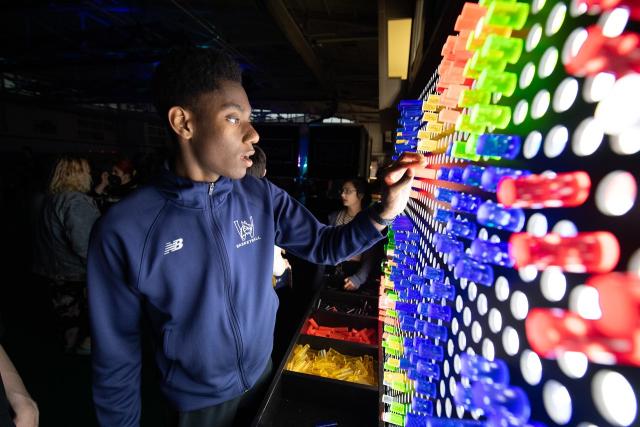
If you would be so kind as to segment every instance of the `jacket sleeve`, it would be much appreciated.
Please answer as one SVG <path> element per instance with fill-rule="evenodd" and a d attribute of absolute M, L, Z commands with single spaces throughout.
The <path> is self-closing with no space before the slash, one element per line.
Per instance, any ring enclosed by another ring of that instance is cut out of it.
<path fill-rule="evenodd" d="M 140 382 L 141 352 L 140 337 L 141 299 L 139 293 L 128 282 L 127 278 L 132 276 L 123 239 L 105 227 L 103 221 L 99 221 L 94 230 L 90 242 L 87 273 L 88 277 L 88 290 L 92 337 L 93 395 L 99 425 L 105 427 L 139 427 L 140 407 Z"/>
<path fill-rule="evenodd" d="M 100 213 L 92 199 L 76 192 L 73 197 L 69 198 L 62 217 L 67 238 L 71 245 L 73 251 L 86 262 L 90 235 L 93 225 L 100 215 Z"/>
<path fill-rule="evenodd" d="M 384 237 L 373 225 L 366 211 L 361 211 L 348 225 L 338 226 L 328 226 L 319 222 L 308 210 L 284 191 L 269 182 L 274 214 L 276 244 L 286 249 L 297 256 L 317 264 L 330 264 L 334 265 L 362 252 Z"/>

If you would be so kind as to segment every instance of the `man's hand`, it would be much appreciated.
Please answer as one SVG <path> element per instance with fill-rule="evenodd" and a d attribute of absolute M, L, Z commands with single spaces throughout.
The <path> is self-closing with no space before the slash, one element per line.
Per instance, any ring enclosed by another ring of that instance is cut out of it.
<path fill-rule="evenodd" d="M 22 394 L 16 393 L 7 396 L 14 413 L 15 411 L 14 424 L 18 427 L 38 427 L 39 421 L 39 411 L 37 405 L 30 396 Z"/>
<path fill-rule="evenodd" d="M 414 173 L 414 168 L 421 168 L 426 166 L 426 159 L 420 153 L 403 152 L 399 159 L 386 168 L 383 175 L 384 183 L 382 194 L 382 202 L 383 208 L 380 217 L 386 219 L 394 218 L 403 212 L 409 200 Z"/>

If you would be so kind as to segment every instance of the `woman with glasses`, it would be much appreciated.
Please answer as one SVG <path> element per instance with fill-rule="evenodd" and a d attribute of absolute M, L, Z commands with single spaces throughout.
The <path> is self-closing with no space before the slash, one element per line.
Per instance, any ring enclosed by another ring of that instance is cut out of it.
<path fill-rule="evenodd" d="M 344 208 L 329 214 L 329 223 L 332 225 L 343 225 L 349 223 L 361 211 L 368 206 L 370 199 L 365 181 L 358 179 L 347 179 L 343 184 L 340 193 L 341 200 Z M 341 281 L 342 288 L 349 291 L 354 291 L 360 288 L 367 280 L 375 265 L 375 253 L 376 245 L 368 250 L 340 264 L 336 268 L 336 273 L 334 277 Z"/>

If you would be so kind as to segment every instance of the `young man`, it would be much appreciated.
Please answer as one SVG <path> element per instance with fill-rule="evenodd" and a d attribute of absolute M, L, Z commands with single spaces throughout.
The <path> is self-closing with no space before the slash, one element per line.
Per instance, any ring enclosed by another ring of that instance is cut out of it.
<path fill-rule="evenodd" d="M 94 401 L 101 426 L 138 426 L 140 413 L 140 320 L 146 316 L 153 330 L 157 345 L 155 360 L 162 375 L 161 390 L 178 412 L 178 426 L 231 426 L 238 408 L 244 408 L 268 378 L 277 300 L 271 284 L 273 244 L 314 263 L 336 263 L 364 250 L 382 238 L 386 222 L 404 210 L 409 196 L 414 167 L 424 164 L 421 155 L 407 155 L 389 169 L 385 177 L 388 186 L 379 209 L 365 211 L 345 227 L 326 227 L 292 197 L 266 180 L 245 176 L 259 136 L 251 124 L 251 107 L 241 83 L 240 66 L 227 56 L 200 49 L 175 50 L 157 69 L 154 83 L 157 109 L 166 122 L 176 145 L 176 158 L 153 185 L 143 187 L 112 208 L 96 226 L 91 240 L 88 273 L 93 340 Z"/>

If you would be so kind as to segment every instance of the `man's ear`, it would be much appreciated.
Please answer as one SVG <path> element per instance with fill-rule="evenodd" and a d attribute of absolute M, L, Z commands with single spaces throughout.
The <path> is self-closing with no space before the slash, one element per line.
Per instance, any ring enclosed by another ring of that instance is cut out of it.
<path fill-rule="evenodd" d="M 168 120 L 173 131 L 181 138 L 187 140 L 191 139 L 193 135 L 194 114 L 190 111 L 178 106 L 172 106 L 168 112 Z"/>

